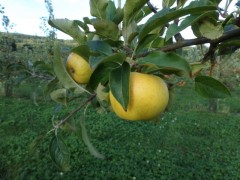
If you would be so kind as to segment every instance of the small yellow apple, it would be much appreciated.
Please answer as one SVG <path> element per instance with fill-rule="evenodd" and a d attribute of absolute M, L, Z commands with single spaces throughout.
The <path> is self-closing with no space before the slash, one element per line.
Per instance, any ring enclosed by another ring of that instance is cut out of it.
<path fill-rule="evenodd" d="M 169 98 L 169 92 L 166 84 L 160 77 L 153 75 L 146 74 L 135 72 L 130 72 L 130 87 L 129 92 L 130 97 L 128 106 L 126 112 L 123 108 L 119 102 L 118 102 L 110 91 L 110 100 L 113 110 L 120 118 L 128 120 L 150 120 L 158 116 L 162 112 L 164 111 L 168 104 Z"/>
<path fill-rule="evenodd" d="M 66 66 L 68 71 L 71 76 L 76 82 L 80 84 L 84 84 L 88 83 L 88 82 L 93 71 L 92 70 L 90 67 L 89 63 L 83 58 L 77 54 L 75 53 L 71 53 L 68 57 L 67 61 L 66 62 Z"/>

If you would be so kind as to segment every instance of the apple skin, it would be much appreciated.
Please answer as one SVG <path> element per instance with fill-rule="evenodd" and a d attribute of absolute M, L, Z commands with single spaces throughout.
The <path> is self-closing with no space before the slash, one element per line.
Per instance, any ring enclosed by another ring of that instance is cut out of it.
<path fill-rule="evenodd" d="M 70 53 L 66 62 L 67 71 L 68 71 L 71 76 L 77 83 L 82 84 L 87 84 L 89 81 L 91 75 L 93 71 L 92 70 L 90 67 L 89 63 L 83 58 L 77 54 L 75 53 Z"/>
<path fill-rule="evenodd" d="M 157 76 L 135 72 L 130 72 L 130 85 L 129 89 L 130 97 L 128 106 L 126 112 L 123 108 L 113 95 L 111 91 L 109 95 L 112 108 L 115 113 L 121 118 L 127 120 L 149 120 L 153 119 L 157 117 L 164 111 L 168 104 L 169 98 L 169 93 L 167 85 L 164 80 Z"/>

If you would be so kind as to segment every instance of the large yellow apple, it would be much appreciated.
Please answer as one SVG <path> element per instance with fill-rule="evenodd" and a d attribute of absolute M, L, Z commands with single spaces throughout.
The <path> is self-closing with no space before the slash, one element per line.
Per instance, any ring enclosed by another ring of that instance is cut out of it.
<path fill-rule="evenodd" d="M 164 111 L 168 104 L 169 96 L 169 92 L 166 84 L 160 77 L 153 75 L 146 74 L 134 72 L 130 72 L 130 88 L 129 92 L 130 97 L 128 106 L 126 112 L 123 108 L 119 102 L 118 102 L 110 91 L 110 100 L 113 110 L 120 118 L 128 120 L 150 120 L 158 116 L 162 112 Z"/>
<path fill-rule="evenodd" d="M 71 53 L 68 57 L 67 61 L 66 62 L 67 69 L 72 78 L 78 83 L 80 84 L 84 84 L 88 83 L 89 80 L 92 73 L 92 69 L 90 67 L 89 63 L 83 58 L 77 54 L 75 53 Z"/>

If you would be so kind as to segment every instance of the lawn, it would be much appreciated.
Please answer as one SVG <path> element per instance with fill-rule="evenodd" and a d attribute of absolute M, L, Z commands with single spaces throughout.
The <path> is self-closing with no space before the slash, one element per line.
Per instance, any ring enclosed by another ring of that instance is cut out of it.
<path fill-rule="evenodd" d="M 93 145 L 105 156 L 105 160 L 97 159 L 90 154 L 87 148 L 79 138 L 73 134 L 64 134 L 68 146 L 71 153 L 71 170 L 68 172 L 60 172 L 52 162 L 48 151 L 48 147 L 51 137 L 46 137 L 42 143 L 37 147 L 36 151 L 32 152 L 29 147 L 32 141 L 41 134 L 45 133 L 51 129 L 51 116 L 57 104 L 44 101 L 38 101 L 39 106 L 35 106 L 31 100 L 1 97 L 0 102 L 0 179 L 96 179 L 240 179 L 240 97 L 240 92 L 239 88 L 234 92 L 233 97 L 220 102 L 219 112 L 213 113 L 208 111 L 208 100 L 199 97 L 191 91 L 183 87 L 176 90 L 176 95 L 174 103 L 169 111 L 163 114 L 159 122 L 135 122 L 125 121 L 118 118 L 112 113 L 107 113 L 99 114 L 93 109 L 89 108 L 87 112 L 86 126 Z M 71 107 L 66 107 L 57 115 L 60 117 L 70 111 Z M 227 106 L 228 112 L 221 110 L 222 105 Z M 77 120 L 82 112 L 79 112 L 75 118 Z"/>

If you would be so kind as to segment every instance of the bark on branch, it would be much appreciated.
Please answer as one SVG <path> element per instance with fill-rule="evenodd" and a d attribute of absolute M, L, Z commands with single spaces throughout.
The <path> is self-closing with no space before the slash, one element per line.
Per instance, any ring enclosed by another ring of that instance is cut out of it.
<path fill-rule="evenodd" d="M 135 58 L 144 57 L 151 53 L 153 51 L 159 50 L 165 52 L 172 51 L 181 48 L 194 45 L 207 44 L 207 43 L 216 45 L 227 40 L 229 40 L 233 38 L 240 37 L 240 29 L 235 29 L 230 31 L 229 31 L 225 33 L 220 37 L 218 38 L 213 40 L 203 37 L 192 39 L 183 40 L 170 45 L 164 46 L 160 48 L 153 50 L 145 52 L 136 56 L 135 57 Z"/>

